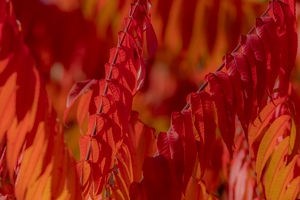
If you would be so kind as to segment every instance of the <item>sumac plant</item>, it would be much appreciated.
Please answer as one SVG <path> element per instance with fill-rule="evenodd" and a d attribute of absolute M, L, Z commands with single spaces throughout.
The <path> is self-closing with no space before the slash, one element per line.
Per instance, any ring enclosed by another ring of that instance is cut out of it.
<path fill-rule="evenodd" d="M 160 199 L 164 200 L 189 199 L 299 199 L 300 179 L 300 169 L 299 150 L 300 146 L 299 119 L 299 101 L 290 81 L 290 77 L 295 65 L 297 49 L 297 38 L 295 12 L 295 0 L 271 1 L 265 13 L 257 19 L 248 34 L 240 37 L 240 42 L 232 53 L 226 54 L 220 67 L 216 72 L 207 74 L 201 87 L 187 96 L 187 103 L 181 112 L 174 111 L 171 116 L 171 124 L 168 131 L 156 134 L 154 129 L 141 122 L 138 112 L 132 110 L 134 96 L 142 87 L 145 82 L 147 60 L 155 55 L 158 43 L 151 21 L 151 4 L 146 0 L 138 0 L 130 6 L 129 16 L 124 19 L 124 29 L 118 33 L 118 41 L 116 46 L 110 50 L 108 62 L 105 66 L 105 77 L 99 80 L 93 79 L 77 82 L 68 94 L 64 122 L 72 106 L 77 103 L 77 120 L 80 128 L 86 120 L 88 129 L 79 139 L 80 161 L 76 163 L 64 142 L 62 127 L 56 120 L 56 115 L 44 89 L 44 82 L 36 67 L 36 62 L 23 41 L 21 24 L 17 21 L 12 4 L 9 0 L 0 0 L 0 170 L 0 189 L 1 199 Z M 217 161 L 222 165 L 224 184 L 216 191 L 212 191 L 211 186 L 219 172 L 213 170 Z"/>

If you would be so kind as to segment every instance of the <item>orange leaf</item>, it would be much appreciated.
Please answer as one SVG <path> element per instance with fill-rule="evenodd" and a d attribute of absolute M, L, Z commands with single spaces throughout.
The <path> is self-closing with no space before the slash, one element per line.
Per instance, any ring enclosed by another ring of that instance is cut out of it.
<path fill-rule="evenodd" d="M 291 124 L 291 117 L 288 115 L 283 115 L 279 117 L 271 124 L 271 125 L 265 134 L 259 146 L 259 147 L 256 160 L 256 164 L 257 180 L 260 181 L 261 175 L 267 161 L 273 152 L 277 144 L 277 141 L 279 137 L 284 135 L 287 131 L 289 131 Z"/>
<path fill-rule="evenodd" d="M 42 172 L 41 165 L 42 165 L 40 157 L 42 157 L 45 152 L 47 145 L 45 145 L 45 140 L 47 140 L 47 137 L 45 137 L 44 127 L 44 123 L 42 121 L 38 126 L 38 128 L 35 135 L 33 145 L 26 149 L 23 153 L 23 160 L 21 164 L 19 173 L 18 174 L 18 184 L 15 190 L 16 197 L 19 199 L 24 199 L 25 197 L 26 191 L 30 184 L 32 184 L 35 180 L 35 179 L 39 177 Z M 38 167 L 35 166 L 40 166 Z"/>
<path fill-rule="evenodd" d="M 299 192 L 300 186 L 300 176 L 299 176 L 293 180 L 289 185 L 287 188 L 287 189 L 284 196 L 285 199 L 296 199 Z"/>
<path fill-rule="evenodd" d="M 89 105 L 91 101 L 93 93 L 93 91 L 90 91 L 85 94 L 83 94 L 79 102 L 79 104 L 77 110 L 77 119 L 79 126 L 80 127 L 81 127 L 84 120 L 84 119 L 88 118 Z"/>
<path fill-rule="evenodd" d="M 91 186 L 91 180 L 90 182 L 91 174 L 91 168 L 90 163 L 84 160 L 77 163 L 77 174 L 79 174 L 81 178 L 81 180 L 80 180 L 83 190 L 83 194 L 86 195 L 88 193 L 89 189 Z"/>
<path fill-rule="evenodd" d="M 275 149 L 270 162 L 265 172 L 264 184 L 265 188 L 265 194 L 269 195 L 272 181 L 276 175 L 277 175 L 279 170 L 284 164 L 285 167 L 286 163 L 285 157 L 287 154 L 288 148 L 289 144 L 288 146 L 289 137 L 285 137 L 283 141 L 280 142 L 276 149 Z"/>
<path fill-rule="evenodd" d="M 276 108 L 281 104 L 286 101 L 286 98 L 279 98 L 281 99 L 272 100 L 274 101 L 270 103 L 265 106 L 260 113 L 258 118 L 256 118 L 254 122 L 250 125 L 248 135 L 249 147 L 251 147 L 256 138 L 260 137 L 261 134 L 264 133 L 265 130 L 264 130 L 269 124 L 271 119 L 272 120 L 273 119 Z"/>
<path fill-rule="evenodd" d="M 294 172 L 294 167 L 299 157 L 297 154 L 293 159 L 286 167 L 282 167 L 278 173 L 277 176 L 274 177 L 271 187 L 270 191 L 272 191 L 270 194 L 269 198 L 273 200 L 279 200 L 283 199 L 286 189 L 286 188 L 291 181 L 293 180 Z"/>
<path fill-rule="evenodd" d="M 1 126 L 0 135 L 0 149 L 4 142 L 6 131 L 12 124 L 12 122 L 16 112 L 16 104 L 15 106 L 16 98 L 16 92 L 17 88 L 16 83 L 17 73 L 13 73 L 8 78 L 5 84 L 0 89 L 0 101 L 1 99 L 0 108 L 0 128 Z"/>

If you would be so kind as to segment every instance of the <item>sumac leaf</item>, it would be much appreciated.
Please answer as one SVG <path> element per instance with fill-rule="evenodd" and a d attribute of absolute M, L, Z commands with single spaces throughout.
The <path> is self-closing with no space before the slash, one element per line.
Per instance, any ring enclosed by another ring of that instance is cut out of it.
<path fill-rule="evenodd" d="M 274 87 L 275 81 L 278 76 L 281 63 L 280 58 L 280 51 L 279 40 L 277 32 L 277 26 L 273 18 L 269 17 L 264 17 L 260 18 L 257 18 L 255 23 L 256 31 L 257 35 L 259 36 L 263 44 L 266 54 L 267 79 L 266 82 L 269 92 L 270 93 L 271 93 Z"/>
<path fill-rule="evenodd" d="M 149 19 L 147 17 L 145 21 L 146 23 L 146 34 L 147 48 L 148 56 L 151 57 L 154 55 L 157 49 L 158 45 L 158 43 L 156 35 L 152 25 Z"/>
<path fill-rule="evenodd" d="M 266 55 L 265 50 L 259 37 L 258 36 L 254 34 L 249 34 L 251 35 L 243 36 L 241 38 L 241 42 L 242 52 L 246 57 L 249 63 L 249 64 L 251 71 L 253 87 L 253 111 L 252 118 L 256 117 L 257 115 L 256 111 L 257 107 L 259 107 L 264 95 L 266 86 Z"/>
<path fill-rule="evenodd" d="M 248 136 L 249 147 L 251 147 L 255 140 L 261 136 L 266 130 L 264 129 L 270 125 L 268 124 L 273 122 L 270 120 L 274 120 L 275 112 L 277 107 L 286 101 L 286 98 L 281 98 L 273 101 L 266 105 L 259 114 L 259 116 L 254 120 L 253 124 L 250 125 L 248 134 L 249 138 Z"/>
<path fill-rule="evenodd" d="M 192 174 L 194 167 L 196 159 L 196 142 L 195 137 L 193 133 L 193 123 L 192 114 L 190 110 L 186 110 L 181 112 L 173 112 L 171 118 L 171 122 L 173 131 L 177 132 L 179 135 L 181 139 L 183 147 L 184 159 L 184 166 L 183 183 L 183 187 L 184 191 Z"/>
<path fill-rule="evenodd" d="M 264 181 L 265 188 L 265 192 L 268 196 L 270 193 L 270 189 L 272 181 L 277 174 L 278 174 L 279 170 L 282 166 L 286 166 L 286 161 L 285 156 L 286 156 L 288 151 L 288 147 L 289 137 L 285 137 L 279 144 L 272 155 L 270 162 L 268 165 L 267 169 L 265 170 Z"/>
<path fill-rule="evenodd" d="M 223 72 L 218 72 L 215 74 L 210 73 L 205 78 L 209 84 L 209 91 L 215 103 L 217 111 L 218 121 L 218 125 L 223 139 L 225 143 L 230 154 L 232 155 L 232 147 L 234 143 L 235 129 L 235 117 L 234 106 L 235 108 L 234 90 L 232 84 L 228 75 Z"/>
<path fill-rule="evenodd" d="M 283 196 L 285 193 L 287 185 L 293 180 L 294 176 L 294 168 L 297 162 L 298 162 L 299 157 L 297 154 L 290 163 L 286 166 L 281 168 L 277 175 L 278 176 L 275 176 L 271 185 L 271 187 L 270 191 L 273 191 L 269 194 L 271 195 L 266 197 L 268 198 L 269 197 L 271 199 L 281 199 L 285 197 Z"/>
<path fill-rule="evenodd" d="M 76 82 L 78 83 L 74 84 L 69 93 L 67 98 L 66 109 L 64 113 L 64 122 L 66 122 L 67 115 L 70 109 L 76 100 L 82 95 L 90 91 L 98 82 L 98 81 L 94 79 L 89 79 L 91 80 L 87 80 L 80 82 Z"/>
<path fill-rule="evenodd" d="M 291 117 L 288 115 L 282 115 L 273 122 L 270 126 L 267 131 L 264 135 L 259 147 L 256 160 L 256 164 L 257 180 L 259 181 L 261 177 L 261 175 L 267 161 L 273 152 L 277 144 L 277 142 L 278 138 L 290 130 L 291 122 Z"/>
<path fill-rule="evenodd" d="M 250 77 L 248 69 L 247 62 L 244 58 L 242 54 L 236 53 L 232 55 L 229 54 L 225 55 L 225 66 L 227 70 L 229 76 L 233 84 L 233 87 L 235 92 L 236 104 L 236 108 L 235 108 L 237 115 L 246 134 L 247 137 L 248 125 L 250 119 L 249 110 L 251 111 L 252 104 L 251 103 L 250 99 L 252 95 L 252 93 L 250 96 L 250 89 L 249 85 L 250 81 Z"/>
<path fill-rule="evenodd" d="M 216 138 L 216 124 L 214 104 L 213 105 L 212 97 L 206 92 L 202 91 L 198 93 L 193 93 L 189 94 L 187 98 L 190 105 L 190 109 L 192 112 L 193 118 L 193 122 L 195 138 L 197 146 L 198 156 L 201 168 L 202 173 L 204 174 L 204 172 L 209 163 L 213 151 L 214 145 Z"/>

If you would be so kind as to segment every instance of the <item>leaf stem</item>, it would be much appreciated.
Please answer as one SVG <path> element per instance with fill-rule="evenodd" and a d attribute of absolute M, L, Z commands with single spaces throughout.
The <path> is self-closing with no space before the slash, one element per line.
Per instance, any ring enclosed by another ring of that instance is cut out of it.
<path fill-rule="evenodd" d="M 107 81 L 111 79 L 112 75 L 112 69 L 113 67 L 116 63 L 119 53 L 119 47 L 121 47 L 123 43 L 129 28 L 131 27 L 133 17 L 136 11 L 136 9 L 139 4 L 139 1 L 141 0 L 138 0 L 134 5 L 133 11 L 131 13 L 129 17 L 129 21 L 124 30 L 124 33 L 120 41 L 118 41 L 118 43 L 116 51 L 113 59 L 111 63 L 110 62 L 110 67 L 109 72 L 105 80 L 106 80 L 105 86 L 103 92 L 102 96 L 103 95 L 107 94 L 108 89 L 108 85 Z M 92 143 L 90 140 L 89 144 L 85 160 L 89 160 L 91 149 Z M 99 108 L 97 111 L 97 115 L 98 115 L 102 112 L 103 108 L 103 103 L 101 100 L 99 107 Z M 95 119 L 93 130 L 92 132 L 92 136 L 95 136 L 96 134 L 96 130 L 97 126 L 96 121 Z"/>
<path fill-rule="evenodd" d="M 206 83 L 205 81 L 199 89 L 198 89 L 196 93 L 200 93 L 202 91 L 207 87 L 208 83 L 207 80 Z M 261 17 L 263 17 L 268 13 L 271 8 L 271 6 L 274 4 L 272 3 L 271 3 L 262 15 Z M 224 61 L 214 73 L 221 71 L 224 67 L 225 66 L 225 62 Z M 239 43 L 232 52 L 233 53 L 237 52 L 240 48 L 241 46 Z M 190 107 L 190 103 L 188 102 L 184 107 L 182 110 L 182 111 L 186 110 Z M 253 26 L 249 31 L 247 34 L 248 35 L 252 33 L 255 29 L 255 26 Z M 170 127 L 168 131 L 171 131 L 172 129 L 172 127 Z"/>

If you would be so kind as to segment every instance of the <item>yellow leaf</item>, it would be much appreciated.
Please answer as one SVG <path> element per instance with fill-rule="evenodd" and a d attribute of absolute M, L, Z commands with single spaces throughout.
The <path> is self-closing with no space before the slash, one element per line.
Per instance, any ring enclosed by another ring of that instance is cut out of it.
<path fill-rule="evenodd" d="M 288 165 L 288 166 L 281 168 L 277 176 L 275 176 L 271 185 L 270 194 L 269 198 L 267 199 L 275 200 L 279 200 L 283 199 L 283 196 L 285 193 L 286 188 L 293 178 L 294 174 L 294 168 L 295 164 L 299 157 L 298 155 L 293 158 L 293 159 Z"/>
<path fill-rule="evenodd" d="M 265 127 L 267 127 L 271 118 L 273 117 L 277 106 L 286 101 L 286 99 L 284 98 L 279 98 L 281 99 L 277 99 L 265 106 L 253 123 L 249 128 L 248 137 L 249 143 L 249 147 L 251 147 L 256 138 L 258 138 L 261 134 L 265 132 Z"/>
<path fill-rule="evenodd" d="M 286 160 L 284 159 L 287 154 L 289 142 L 289 137 L 285 137 L 283 141 L 280 142 L 278 146 L 275 150 L 273 154 L 270 162 L 267 169 L 266 168 L 264 183 L 265 189 L 265 193 L 268 195 L 270 191 L 271 184 L 273 179 L 277 174 L 279 170 L 283 165 L 286 166 Z"/>
<path fill-rule="evenodd" d="M 257 180 L 260 181 L 262 171 L 267 161 L 274 150 L 275 149 L 278 137 L 282 136 L 285 132 L 285 131 L 289 129 L 290 123 L 290 118 L 292 118 L 288 115 L 282 115 L 273 122 L 265 134 L 260 144 L 256 160 L 256 164 Z"/>
<path fill-rule="evenodd" d="M 293 151 L 295 144 L 297 131 L 296 133 L 296 126 L 294 120 L 292 120 L 292 125 L 290 133 L 290 142 L 288 154 L 289 154 L 290 156 Z"/>
<path fill-rule="evenodd" d="M 285 193 L 284 198 L 284 199 L 289 200 L 297 199 L 296 198 L 299 192 L 300 186 L 300 176 L 299 176 L 293 180 L 288 187 Z"/>

